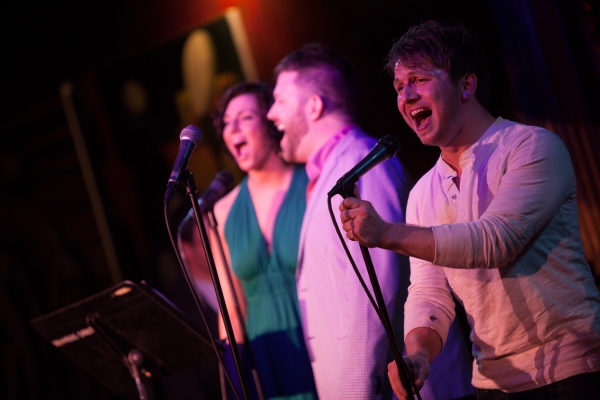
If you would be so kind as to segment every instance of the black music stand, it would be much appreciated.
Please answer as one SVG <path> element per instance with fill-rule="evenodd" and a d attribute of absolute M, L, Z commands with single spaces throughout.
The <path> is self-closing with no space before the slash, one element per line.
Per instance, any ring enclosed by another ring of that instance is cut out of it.
<path fill-rule="evenodd" d="M 31 320 L 31 324 L 40 335 L 55 346 L 77 365 L 89 373 L 117 395 L 133 395 L 136 391 L 140 399 L 146 400 L 148 395 L 146 385 L 158 374 L 166 375 L 192 366 L 215 355 L 215 349 L 208 338 L 164 296 L 143 282 L 137 284 L 129 281 L 124 281 L 104 291 L 51 313 Z M 218 351 L 223 351 L 221 344 L 215 344 Z"/>

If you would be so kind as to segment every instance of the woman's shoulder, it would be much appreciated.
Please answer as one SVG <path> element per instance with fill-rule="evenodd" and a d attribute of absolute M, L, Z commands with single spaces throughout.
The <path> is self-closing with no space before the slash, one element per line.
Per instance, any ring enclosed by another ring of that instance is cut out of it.
<path fill-rule="evenodd" d="M 215 203 L 213 211 L 216 220 L 219 226 L 224 226 L 226 219 L 237 196 L 240 190 L 241 184 L 238 184 L 225 196 Z"/>

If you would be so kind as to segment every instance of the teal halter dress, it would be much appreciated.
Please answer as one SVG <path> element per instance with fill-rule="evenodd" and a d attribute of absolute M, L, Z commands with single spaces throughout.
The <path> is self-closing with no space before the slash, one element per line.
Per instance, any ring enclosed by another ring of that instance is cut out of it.
<path fill-rule="evenodd" d="M 306 205 L 306 187 L 308 180 L 303 165 L 297 165 L 294 170 L 292 181 L 275 220 L 272 249 L 269 253 L 266 241 L 260 229 L 247 185 L 247 177 L 240 183 L 240 191 L 229 213 L 224 230 L 230 253 L 232 269 L 242 284 L 247 304 L 246 328 L 256 362 L 258 374 L 265 399 L 316 399 L 317 395 L 310 362 L 303 337 L 295 280 L 301 224 Z M 246 371 L 248 381 L 252 381 L 252 375 Z"/>

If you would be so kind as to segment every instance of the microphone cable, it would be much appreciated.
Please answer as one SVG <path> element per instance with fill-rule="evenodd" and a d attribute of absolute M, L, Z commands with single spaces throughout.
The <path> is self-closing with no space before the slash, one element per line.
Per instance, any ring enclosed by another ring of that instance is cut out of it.
<path fill-rule="evenodd" d="M 334 216 L 331 203 L 332 195 L 328 194 L 328 208 L 332 222 L 342 245 L 347 256 L 359 281 L 377 314 L 383 326 L 390 344 L 394 358 L 397 364 L 402 384 L 407 392 L 407 395 L 412 392 L 416 396 L 418 400 L 421 400 L 419 392 L 414 381 L 410 376 L 407 365 L 404 361 L 392 326 L 387 311 L 378 283 L 374 268 L 367 248 L 361 244 L 360 246 L 371 282 L 373 291 L 376 297 L 379 297 L 381 304 L 373 298 L 343 238 Z"/>
<path fill-rule="evenodd" d="M 206 213 L 209 223 L 210 228 L 215 236 L 221 259 L 222 259 L 226 277 L 232 294 L 235 309 L 240 325 L 244 342 L 246 344 L 245 348 L 251 367 L 252 374 L 257 391 L 258 397 L 259 400 L 264 400 L 264 395 L 262 389 L 262 385 L 258 373 L 256 360 L 244 321 L 239 300 L 234 287 L 231 271 L 231 267 L 228 265 L 223 246 L 217 227 L 217 222 L 212 209 L 208 209 Z"/>
<path fill-rule="evenodd" d="M 168 202 L 163 203 L 164 214 L 168 235 L 175 252 L 178 261 L 189 289 L 194 299 L 197 308 L 200 314 L 210 339 L 211 344 L 214 350 L 219 363 L 223 366 L 222 370 L 226 379 L 231 387 L 233 392 L 238 400 L 240 400 L 240 397 L 235 388 L 229 374 L 224 367 L 225 363 L 219 350 L 216 345 L 218 340 L 213 337 L 210 327 L 202 310 L 201 304 L 203 301 L 198 296 L 194 285 L 185 266 L 178 247 L 175 242 L 171 227 L 170 227 L 167 209 L 168 209 Z"/>

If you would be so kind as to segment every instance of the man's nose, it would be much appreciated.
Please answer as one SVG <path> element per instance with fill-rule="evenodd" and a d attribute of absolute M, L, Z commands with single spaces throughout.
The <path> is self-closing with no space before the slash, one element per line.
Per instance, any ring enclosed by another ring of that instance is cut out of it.
<path fill-rule="evenodd" d="M 400 94 L 399 95 L 399 101 L 403 102 L 404 103 L 410 103 L 415 101 L 419 97 L 418 93 L 412 85 L 408 85 L 404 86 Z"/>
<path fill-rule="evenodd" d="M 275 120 L 275 116 L 273 109 L 274 111 L 274 106 L 273 104 L 269 110 L 268 109 L 267 116 L 266 114 L 267 119 L 274 121 Z"/>

